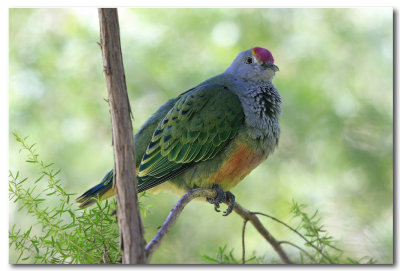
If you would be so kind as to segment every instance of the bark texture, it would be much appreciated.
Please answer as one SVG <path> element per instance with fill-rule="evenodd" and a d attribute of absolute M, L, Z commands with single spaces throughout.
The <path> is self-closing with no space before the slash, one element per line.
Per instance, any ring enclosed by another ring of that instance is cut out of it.
<path fill-rule="evenodd" d="M 144 232 L 138 205 L 137 192 L 137 184 L 135 168 L 134 141 L 131 119 L 131 110 L 127 91 L 121 50 L 118 14 L 116 9 L 107 8 L 98 9 L 100 27 L 101 45 L 103 61 L 105 79 L 108 92 L 112 129 L 114 152 L 114 177 L 116 189 L 118 208 L 118 219 L 121 235 L 122 263 L 127 264 L 131 264 L 146 263 Z"/>

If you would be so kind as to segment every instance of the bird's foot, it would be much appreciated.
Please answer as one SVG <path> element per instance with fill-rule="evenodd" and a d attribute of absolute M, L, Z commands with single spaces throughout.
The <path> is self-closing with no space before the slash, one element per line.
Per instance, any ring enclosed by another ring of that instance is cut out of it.
<path fill-rule="evenodd" d="M 225 212 L 224 210 L 224 215 L 222 216 L 226 216 L 229 215 L 232 211 L 234 207 L 235 201 L 235 196 L 229 191 L 227 191 L 226 194 L 226 196 L 229 202 L 228 208 L 227 208 Z"/>
<path fill-rule="evenodd" d="M 225 192 L 217 185 L 215 185 L 211 188 L 214 189 L 217 193 L 217 197 L 213 199 L 211 198 L 207 198 L 207 202 L 214 204 L 214 208 L 216 212 L 220 212 L 219 207 L 220 209 L 220 203 L 223 203 L 227 201 L 228 199 L 229 203 L 227 210 L 225 211 L 223 216 L 225 216 L 229 215 L 232 211 L 234 207 L 235 200 L 235 196 L 230 192 L 229 191 Z"/>
<path fill-rule="evenodd" d="M 214 198 L 208 198 L 206 199 L 208 203 L 214 204 L 214 208 L 216 212 L 220 212 L 219 207 L 220 209 L 220 205 L 218 204 L 225 202 L 226 200 L 226 196 L 224 191 L 217 185 L 213 185 L 212 189 L 213 189 L 217 192 L 217 196 Z"/>

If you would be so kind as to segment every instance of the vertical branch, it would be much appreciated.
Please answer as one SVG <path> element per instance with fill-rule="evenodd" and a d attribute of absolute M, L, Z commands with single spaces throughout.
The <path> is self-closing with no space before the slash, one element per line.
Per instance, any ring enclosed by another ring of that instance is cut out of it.
<path fill-rule="evenodd" d="M 127 92 L 120 41 L 118 14 L 116 9 L 106 8 L 101 8 L 98 10 L 99 18 L 102 54 L 105 78 L 108 92 L 113 135 L 114 155 L 114 177 L 116 188 L 118 211 L 118 219 L 121 235 L 122 262 L 125 264 L 146 263 L 145 249 L 145 241 L 143 235 L 144 232 L 138 206 L 137 191 L 137 184 L 135 168 L 134 143 L 133 133 L 131 119 L 131 111 Z"/>

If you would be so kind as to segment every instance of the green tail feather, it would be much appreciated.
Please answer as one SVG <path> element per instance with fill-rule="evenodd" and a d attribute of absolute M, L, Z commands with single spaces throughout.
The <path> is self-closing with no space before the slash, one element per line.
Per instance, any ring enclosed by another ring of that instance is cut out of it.
<path fill-rule="evenodd" d="M 110 194 L 106 195 L 113 187 L 113 169 L 106 174 L 101 183 L 95 186 L 88 190 L 75 200 L 80 203 L 79 207 L 84 208 L 88 207 L 95 203 L 97 198 L 101 198 L 104 194 L 107 197 L 112 196 Z M 187 163 L 189 164 L 184 164 L 179 168 L 159 178 L 152 176 L 137 177 L 138 186 L 137 189 L 138 193 L 143 192 L 158 185 L 179 175 L 190 167 L 194 165 L 194 163 Z"/>
<path fill-rule="evenodd" d="M 113 183 L 113 170 L 112 170 L 106 174 L 101 183 L 95 186 L 88 190 L 79 197 L 76 200 L 76 202 L 80 203 L 79 208 L 85 208 L 90 206 L 96 202 L 96 198 L 100 198 L 107 192 L 111 189 L 112 189 Z"/>

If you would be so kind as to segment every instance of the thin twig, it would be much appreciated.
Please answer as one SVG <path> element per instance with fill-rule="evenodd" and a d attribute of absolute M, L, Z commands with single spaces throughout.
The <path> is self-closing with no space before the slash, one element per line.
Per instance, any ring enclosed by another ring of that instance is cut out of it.
<path fill-rule="evenodd" d="M 307 256 L 314 262 L 317 263 L 317 262 L 314 257 L 307 252 L 307 251 L 293 243 L 288 241 L 281 241 L 278 243 L 283 244 L 287 244 L 292 246 L 300 250 L 301 251 Z"/>
<path fill-rule="evenodd" d="M 245 264 L 245 231 L 246 225 L 248 221 L 246 218 L 243 223 L 242 232 L 242 264 Z"/>
<path fill-rule="evenodd" d="M 264 213 L 258 212 L 252 212 L 253 214 L 260 215 L 267 217 L 283 225 L 288 228 L 292 231 L 296 233 L 298 235 L 304 240 L 305 240 L 307 244 L 308 244 L 320 253 L 325 259 L 329 261 L 330 264 L 334 264 L 329 257 L 328 257 L 323 253 L 321 249 L 318 248 L 309 241 L 308 239 L 295 229 L 284 222 L 276 218 Z"/>

